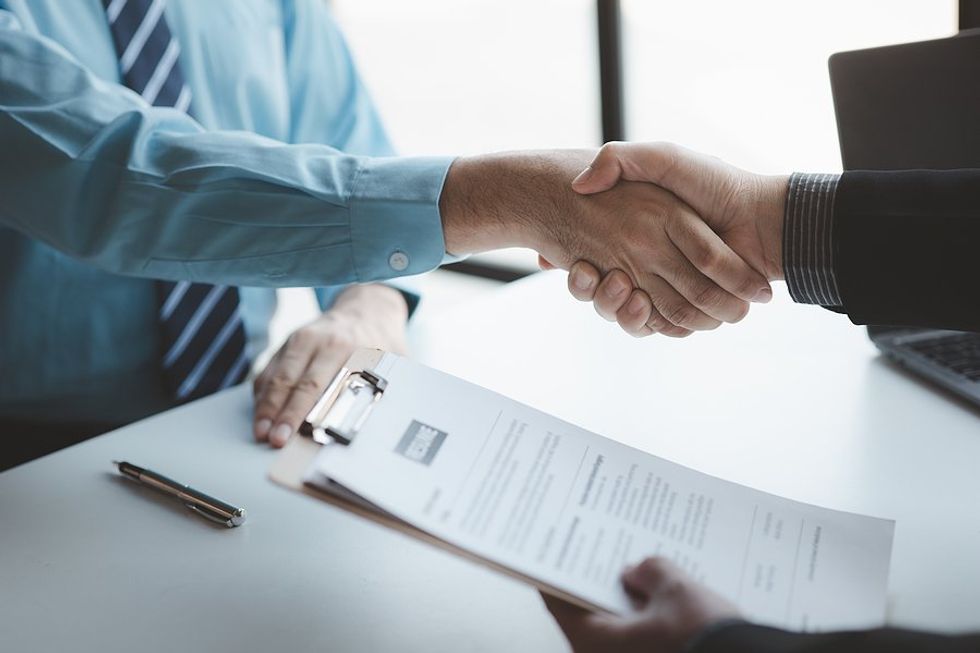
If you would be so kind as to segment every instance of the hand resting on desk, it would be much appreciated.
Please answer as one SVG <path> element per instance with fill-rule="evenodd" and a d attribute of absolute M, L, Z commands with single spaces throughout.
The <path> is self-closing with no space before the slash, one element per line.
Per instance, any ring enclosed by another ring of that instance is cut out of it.
<path fill-rule="evenodd" d="M 292 334 L 254 381 L 253 388 L 255 401 L 254 434 L 258 441 L 268 441 L 272 446 L 281 447 L 298 428 L 325 388 L 354 350 L 361 347 L 374 347 L 397 353 L 404 353 L 407 348 L 405 336 L 407 306 L 401 293 L 387 286 L 373 284 L 347 287 L 328 311 Z"/>

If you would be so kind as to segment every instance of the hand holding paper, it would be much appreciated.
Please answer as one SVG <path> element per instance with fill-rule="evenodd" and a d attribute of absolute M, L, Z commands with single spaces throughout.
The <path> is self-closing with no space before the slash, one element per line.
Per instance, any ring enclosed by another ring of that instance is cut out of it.
<path fill-rule="evenodd" d="M 357 426 L 356 433 L 345 428 L 344 444 L 328 444 L 312 454 L 310 439 L 293 437 L 283 458 L 302 448 L 308 454 L 289 474 L 274 471 L 273 477 L 295 488 L 300 478 L 327 497 L 338 497 L 364 515 L 423 538 L 522 579 L 582 607 L 636 619 L 635 592 L 621 584 L 622 568 L 651 556 L 666 558 L 689 577 L 737 606 L 750 620 L 793 629 L 827 629 L 877 625 L 882 621 L 894 522 L 804 504 L 715 478 L 591 433 L 490 391 L 391 354 L 375 352 L 370 371 L 379 381 L 369 403 L 370 412 L 344 421 Z M 347 409 L 352 404 L 338 400 L 336 406 Z"/>
<path fill-rule="evenodd" d="M 627 568 L 622 575 L 623 586 L 633 598 L 637 607 L 637 612 L 623 616 L 591 612 L 543 593 L 545 603 L 571 644 L 576 653 L 642 652 L 681 653 L 687 649 L 693 639 L 712 625 L 739 617 L 739 612 L 731 603 L 693 580 L 674 564 L 664 558 L 648 558 L 638 564 Z"/>

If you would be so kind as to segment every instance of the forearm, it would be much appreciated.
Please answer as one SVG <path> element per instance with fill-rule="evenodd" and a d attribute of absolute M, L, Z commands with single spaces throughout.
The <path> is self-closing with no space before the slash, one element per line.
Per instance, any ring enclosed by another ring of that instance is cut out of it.
<path fill-rule="evenodd" d="M 514 152 L 458 158 L 449 169 L 440 202 L 440 209 L 447 252 L 456 255 L 470 254 L 504 247 L 521 246 L 543 251 L 566 236 L 558 225 L 561 218 L 577 210 L 581 200 L 571 192 L 570 182 L 595 153 L 587 150 L 562 150 L 564 151 Z"/>
<path fill-rule="evenodd" d="M 150 107 L 126 88 L 97 79 L 55 43 L 17 28 L 9 13 L 0 12 L 0 16 L 0 90 L 0 193 L 5 199 L 0 212 L 0 223 L 91 264 L 120 274 L 244 285 L 330 285 L 415 274 L 437 266 L 444 254 L 438 199 L 449 158 L 381 159 L 346 155 L 323 145 L 288 145 L 243 132 L 205 132 L 191 117 L 170 109 Z M 406 254 L 396 267 L 390 261 L 394 251 Z"/>

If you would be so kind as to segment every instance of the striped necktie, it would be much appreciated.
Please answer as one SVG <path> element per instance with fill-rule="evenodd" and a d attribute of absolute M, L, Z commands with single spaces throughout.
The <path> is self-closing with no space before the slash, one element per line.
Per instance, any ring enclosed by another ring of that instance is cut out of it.
<path fill-rule="evenodd" d="M 156 281 L 163 350 L 162 365 L 165 381 L 179 403 L 189 401 L 241 382 L 248 374 L 250 362 L 246 349 L 246 337 L 239 309 L 238 288 L 187 282 L 161 281 Z M 191 94 L 185 83 L 178 64 L 179 44 L 172 37 L 164 16 L 165 0 L 103 0 L 125 85 L 141 95 L 149 104 L 189 111 Z"/>

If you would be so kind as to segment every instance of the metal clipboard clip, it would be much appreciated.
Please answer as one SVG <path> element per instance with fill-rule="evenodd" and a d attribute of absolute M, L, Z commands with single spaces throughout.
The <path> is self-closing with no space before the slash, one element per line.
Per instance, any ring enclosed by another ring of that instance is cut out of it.
<path fill-rule="evenodd" d="M 385 379 L 367 370 L 354 371 L 344 367 L 337 375 L 321 396 L 300 427 L 299 434 L 311 438 L 321 445 L 334 444 L 349 445 L 362 427 L 374 406 L 383 394 L 388 384 Z"/>

